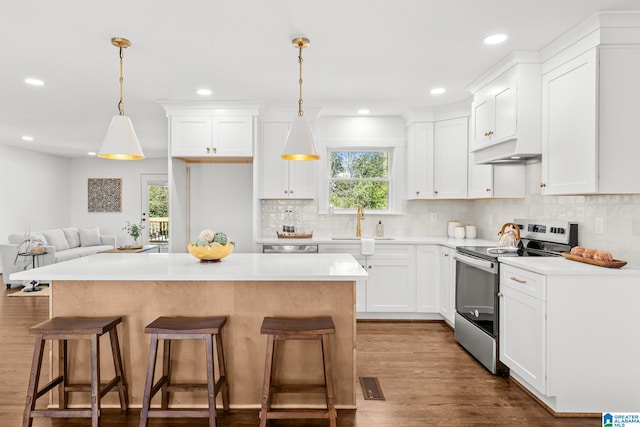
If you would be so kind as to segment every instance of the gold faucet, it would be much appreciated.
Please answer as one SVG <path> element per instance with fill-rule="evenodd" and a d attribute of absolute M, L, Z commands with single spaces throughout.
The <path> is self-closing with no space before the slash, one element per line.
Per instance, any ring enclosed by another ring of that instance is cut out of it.
<path fill-rule="evenodd" d="M 361 220 L 365 219 L 364 209 L 362 205 L 358 205 L 357 208 L 357 216 L 356 233 L 356 237 L 361 237 Z"/>

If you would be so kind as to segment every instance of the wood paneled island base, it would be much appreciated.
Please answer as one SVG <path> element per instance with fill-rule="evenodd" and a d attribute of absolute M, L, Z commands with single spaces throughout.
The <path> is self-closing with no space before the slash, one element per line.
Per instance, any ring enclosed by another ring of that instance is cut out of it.
<path fill-rule="evenodd" d="M 281 317 L 332 316 L 337 331 L 330 339 L 331 356 L 333 360 L 336 407 L 341 408 L 355 408 L 355 281 L 137 281 L 133 280 L 89 281 L 55 280 L 52 285 L 52 294 L 50 301 L 51 316 L 124 316 L 123 324 L 118 326 L 132 408 L 141 406 L 149 344 L 149 339 L 144 332 L 145 326 L 160 316 L 198 316 L 225 315 L 229 318 L 223 336 L 232 408 L 260 407 L 266 345 L 266 338 L 259 332 L 264 316 Z M 317 342 L 291 341 L 282 344 L 283 351 L 276 355 L 278 359 L 275 377 L 287 382 L 322 383 L 322 365 Z M 201 341 L 176 342 L 173 370 L 175 380 L 189 382 L 205 381 L 205 352 Z M 71 379 L 86 380 L 89 372 L 88 343 L 82 342 L 77 345 L 70 345 Z M 173 407 L 206 406 L 206 394 L 179 394 L 169 402 Z M 101 361 L 105 379 L 113 369 L 109 356 L 109 347 L 102 342 Z M 295 404 L 324 405 L 321 395 L 295 396 Z M 87 397 L 80 394 L 72 394 L 70 401 L 72 407 L 88 403 Z M 103 407 L 118 406 L 117 397 L 105 396 Z M 294 402 L 285 395 L 273 403 L 285 406 Z M 53 368 L 57 366 L 54 352 Z"/>

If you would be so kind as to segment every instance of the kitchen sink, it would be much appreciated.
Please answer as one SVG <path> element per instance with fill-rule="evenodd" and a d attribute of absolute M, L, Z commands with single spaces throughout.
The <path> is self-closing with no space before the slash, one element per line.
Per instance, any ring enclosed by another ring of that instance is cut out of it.
<path fill-rule="evenodd" d="M 361 238 L 362 237 L 350 236 L 331 236 L 331 240 L 360 240 Z M 392 237 L 375 237 L 363 236 L 366 238 L 372 238 L 376 240 L 394 240 L 394 238 Z"/>

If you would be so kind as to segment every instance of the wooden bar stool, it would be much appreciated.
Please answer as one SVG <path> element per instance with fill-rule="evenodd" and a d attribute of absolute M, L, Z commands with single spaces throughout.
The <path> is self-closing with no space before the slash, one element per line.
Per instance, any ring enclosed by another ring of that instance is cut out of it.
<path fill-rule="evenodd" d="M 305 418 L 328 419 L 331 427 L 336 427 L 336 410 L 334 404 L 334 396 L 332 376 L 332 365 L 329 347 L 328 334 L 336 333 L 332 317 L 297 318 L 279 318 L 265 317 L 261 327 L 261 334 L 268 335 L 266 354 L 262 400 L 260 416 L 260 427 L 266 427 L 268 419 L 292 419 Z M 324 384 L 276 384 L 272 377 L 274 369 L 275 343 L 283 340 L 319 340 L 321 344 L 324 373 Z M 295 393 L 325 393 L 327 409 L 271 409 L 271 403 L 272 393 Z"/>
<path fill-rule="evenodd" d="M 227 319 L 224 315 L 217 317 L 159 317 L 145 328 L 145 333 L 151 334 L 151 338 L 145 386 L 140 421 L 140 427 L 147 427 L 148 417 L 197 418 L 209 418 L 209 427 L 217 426 L 216 397 L 221 390 L 224 411 L 229 411 L 229 389 L 226 372 L 222 339 L 221 333 Z M 203 384 L 184 383 L 180 384 L 171 382 L 171 348 L 172 340 L 203 339 L 206 343 L 207 383 Z M 168 409 L 169 393 L 176 392 L 190 392 L 206 390 L 208 394 L 208 409 L 199 409 L 186 410 Z M 164 346 L 162 377 L 154 384 L 154 376 L 159 340 L 163 340 Z M 150 409 L 151 398 L 161 390 L 161 409 Z M 219 379 L 215 383 L 214 352 L 214 336 L 219 369 Z"/>
<path fill-rule="evenodd" d="M 48 417 L 55 418 L 91 418 L 93 427 L 98 427 L 100 423 L 101 408 L 100 403 L 102 397 L 116 386 L 118 391 L 121 408 L 124 412 L 128 410 L 128 394 L 119 345 L 116 325 L 123 321 L 122 317 L 55 317 L 30 328 L 29 332 L 36 335 L 36 340 L 23 419 L 23 427 L 30 427 L 34 418 Z M 90 384 L 70 384 L 68 378 L 67 340 L 87 339 L 91 341 L 91 352 Z M 59 340 L 59 375 L 40 390 L 38 388 L 44 350 L 45 340 Z M 105 384 L 101 384 L 100 377 L 100 358 L 99 337 L 109 331 L 115 374 L 115 378 Z M 35 410 L 36 400 L 57 386 L 60 386 L 59 393 L 59 406 L 57 410 L 51 409 Z M 69 392 L 91 392 L 90 409 L 67 409 Z"/>

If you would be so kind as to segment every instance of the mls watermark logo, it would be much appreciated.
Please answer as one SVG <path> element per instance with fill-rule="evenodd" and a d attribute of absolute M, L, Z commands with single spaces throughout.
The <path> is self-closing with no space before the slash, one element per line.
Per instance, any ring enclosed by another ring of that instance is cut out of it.
<path fill-rule="evenodd" d="M 602 427 L 623 427 L 636 426 L 640 427 L 640 413 L 602 413 Z"/>

